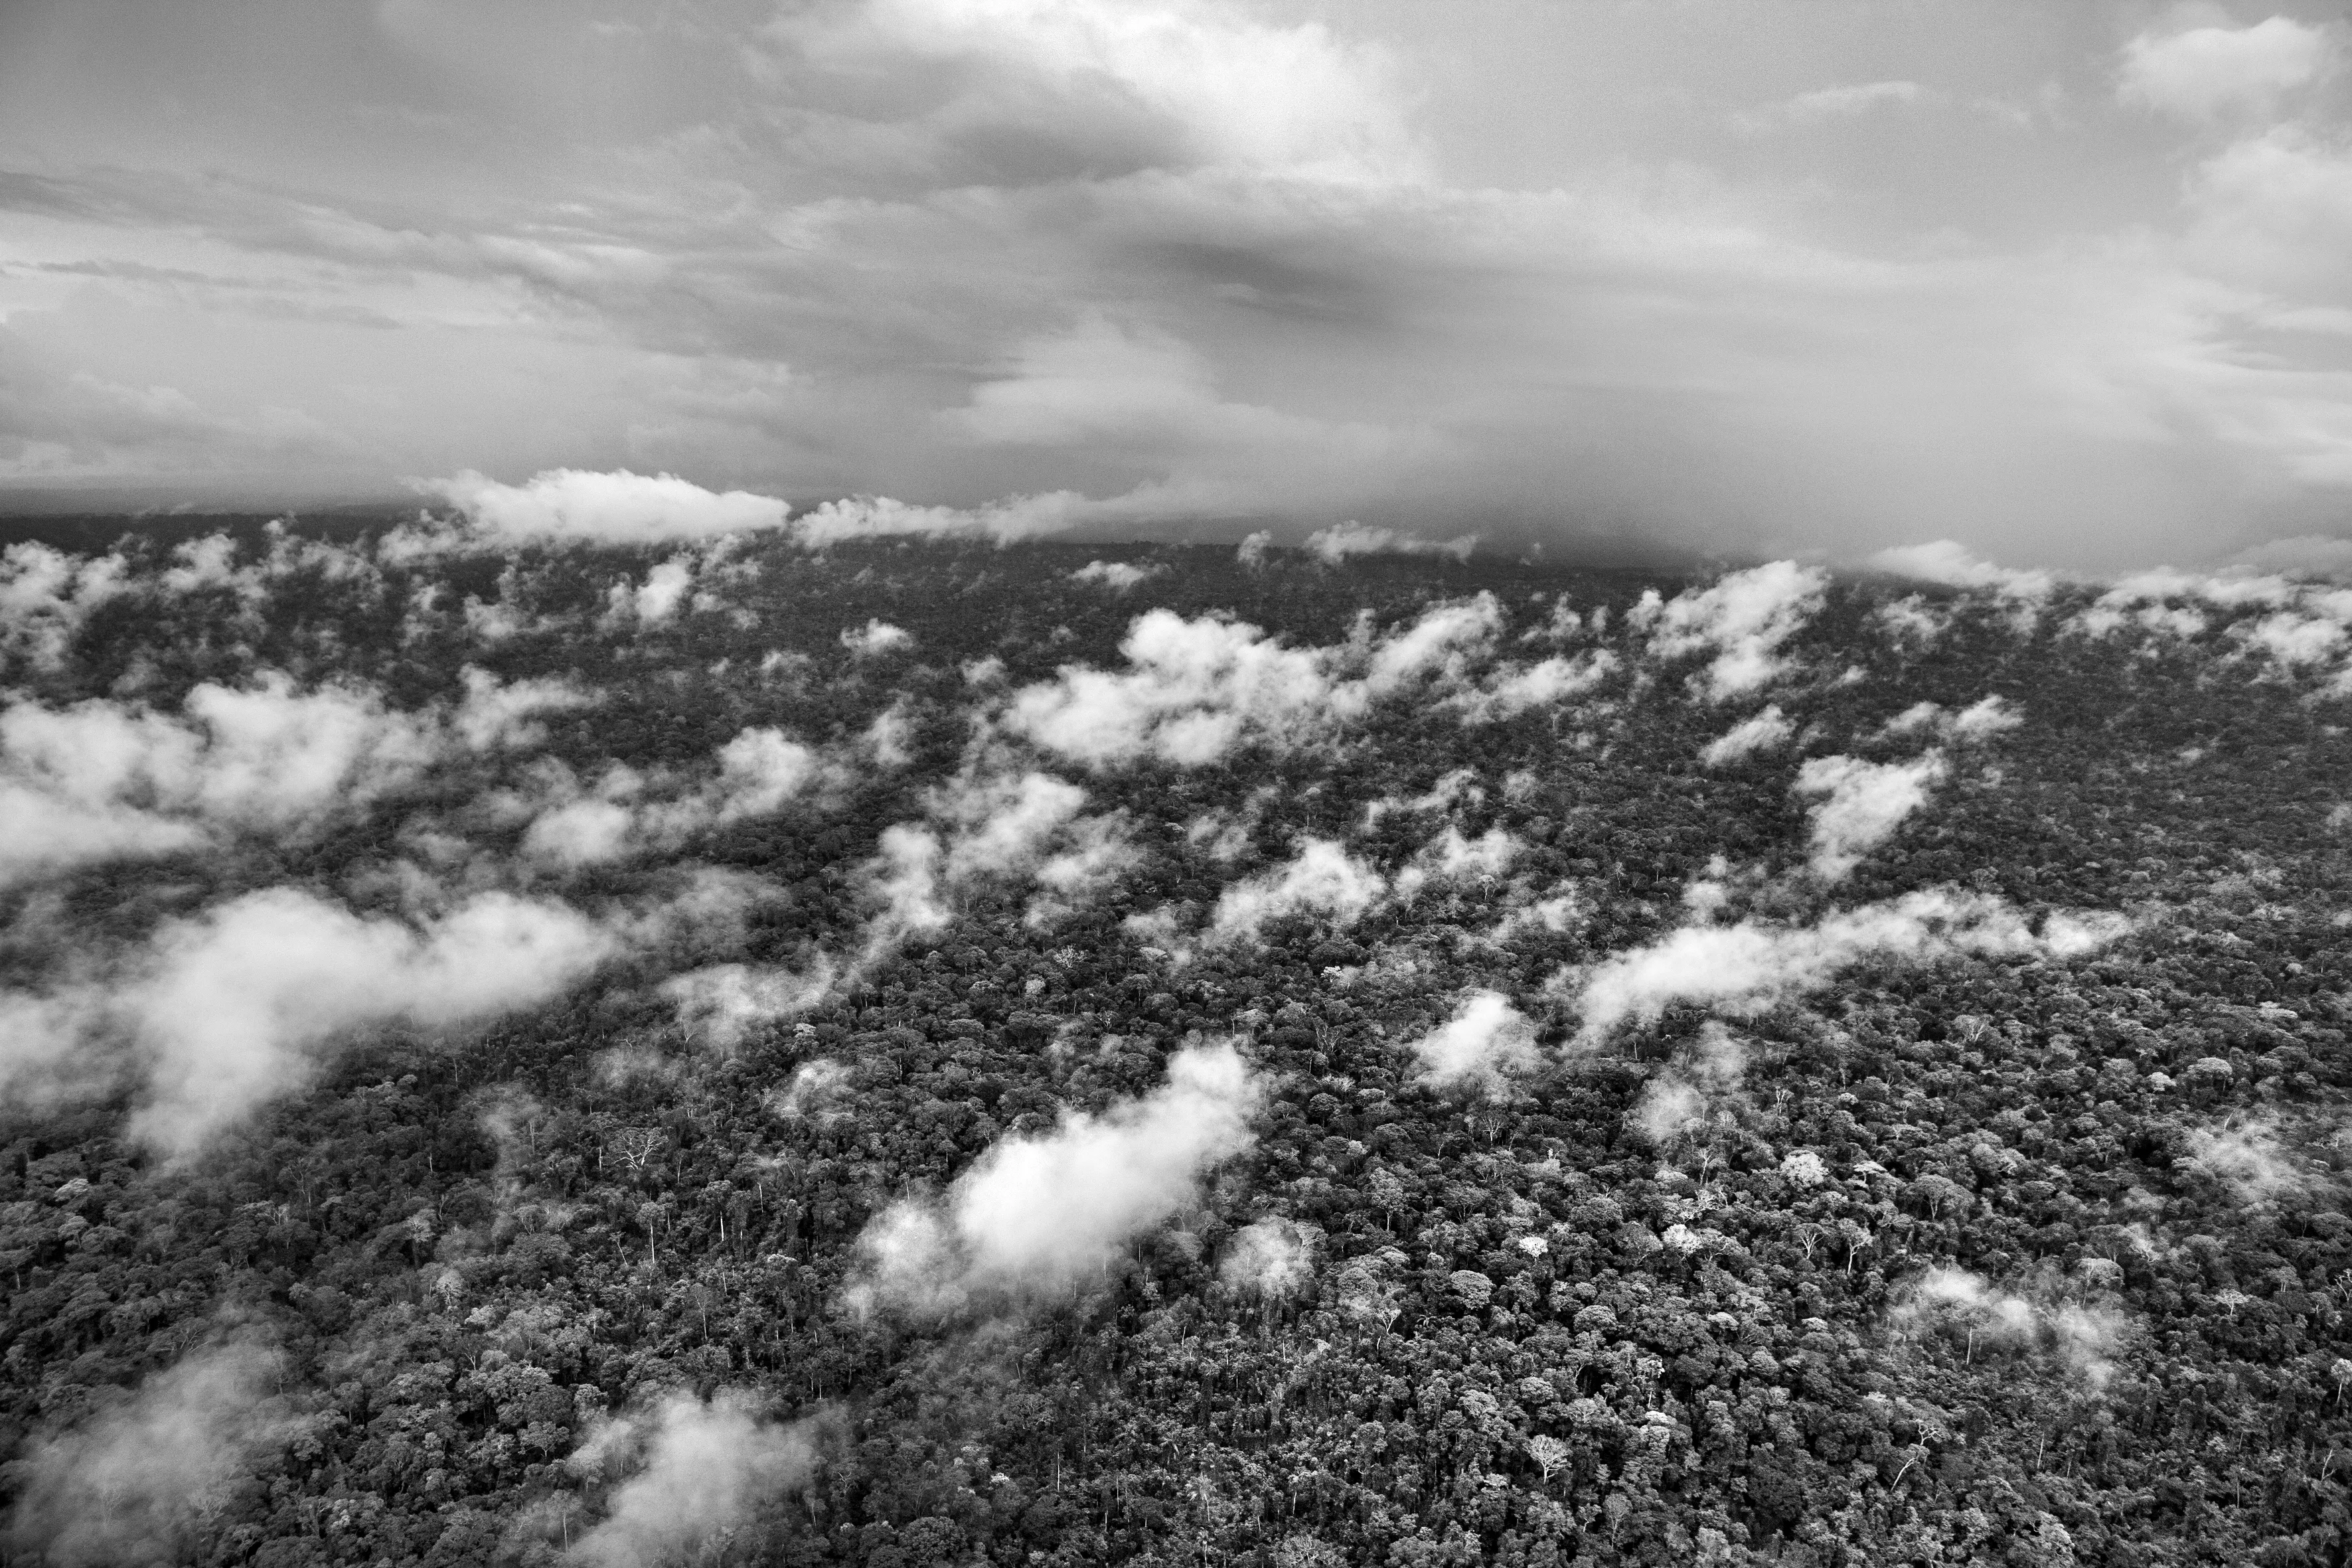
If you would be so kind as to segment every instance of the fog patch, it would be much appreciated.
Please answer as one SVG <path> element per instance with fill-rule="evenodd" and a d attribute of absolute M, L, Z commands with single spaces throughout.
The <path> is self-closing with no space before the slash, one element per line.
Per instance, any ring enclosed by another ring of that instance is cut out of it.
<path fill-rule="evenodd" d="M 196 1529 L 214 1517 L 263 1452 L 292 1437 L 300 1426 L 288 1403 L 275 1393 L 283 1371 L 278 1354 L 256 1343 L 241 1341 L 195 1351 L 119 1399 L 102 1392 L 98 1408 L 73 1429 L 31 1440 L 17 1463 L 19 1497 L 6 1531 L 13 1548 L 64 1568 L 110 1568 L 127 1563 L 180 1561 Z"/>

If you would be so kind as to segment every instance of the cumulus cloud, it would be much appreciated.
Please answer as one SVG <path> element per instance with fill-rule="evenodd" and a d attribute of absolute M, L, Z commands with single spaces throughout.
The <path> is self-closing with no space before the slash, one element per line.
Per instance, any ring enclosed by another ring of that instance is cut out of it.
<path fill-rule="evenodd" d="M 1095 560 L 1069 574 L 1072 581 L 1097 584 L 1118 593 L 1124 593 L 1167 571 L 1163 564 L 1139 565 L 1131 563 Z"/>
<path fill-rule="evenodd" d="M 2068 632 L 2102 638 L 2129 626 L 2149 635 L 2178 639 L 2198 637 L 2210 626 L 2210 614 L 2243 615 L 2257 611 L 2273 612 L 2267 619 L 2236 634 L 2259 647 L 2273 643 L 2285 654 L 2306 651 L 2311 636 L 2326 639 L 2325 632 L 2297 634 L 2297 627 L 2315 621 L 2340 626 L 2352 619 L 2352 590 L 2296 583 L 2281 575 L 2239 573 L 2207 574 L 2164 567 L 2127 574 L 2116 580 L 2089 605 L 2066 622 Z"/>
<path fill-rule="evenodd" d="M 864 626 L 844 629 L 839 637 L 840 645 L 859 658 L 873 657 L 910 646 L 914 639 L 912 634 L 899 626 L 870 617 Z"/>
<path fill-rule="evenodd" d="M 1350 644 L 1323 648 L 1290 648 L 1254 626 L 1208 616 L 1187 619 L 1168 609 L 1155 609 L 1133 620 L 1120 647 L 1129 668 L 1117 672 L 1066 666 L 1053 680 L 1025 687 L 1012 695 L 1001 718 L 1004 728 L 1052 752 L 1099 767 L 1149 759 L 1182 766 L 1205 766 L 1250 742 L 1287 747 L 1308 743 L 1368 713 L 1375 701 L 1427 682 L 1458 680 L 1501 628 L 1502 611 L 1490 594 L 1435 606 L 1404 627 L 1376 637 L 1364 628 Z"/>
<path fill-rule="evenodd" d="M 0 1016 L 17 1025 L 0 1060 L 0 1089 L 11 1100 L 37 1101 L 53 1093 L 58 1075 L 90 1071 L 92 1054 L 124 1045 L 142 1089 L 130 1128 L 136 1138 L 167 1155 L 184 1156 L 268 1100 L 299 1089 L 313 1074 L 321 1050 L 357 1032 L 379 1026 L 449 1027 L 470 1024 L 552 997 L 616 950 L 614 937 L 566 906 L 484 893 L 422 924 L 360 915 L 299 889 L 281 887 L 243 896 L 194 917 L 170 921 L 112 973 L 44 994 L 0 994 Z"/>
<path fill-rule="evenodd" d="M 1535 1044 L 1534 1026 L 1500 993 L 1481 990 L 1465 997 L 1446 1023 L 1408 1042 L 1405 1047 L 1421 1065 L 1420 1080 L 1440 1086 L 1460 1085 L 1490 1098 L 1507 1093 L 1509 1075 L 1531 1069 L 1541 1061 Z"/>
<path fill-rule="evenodd" d="M 627 1472 L 607 1499 L 605 1517 L 572 1546 L 566 1560 L 593 1568 L 651 1568 L 652 1564 L 693 1559 L 750 1520 L 760 1505 L 806 1487 L 814 1474 L 817 1455 L 814 1421 L 783 1425 L 763 1418 L 757 1398 L 741 1391 L 723 1390 L 708 1402 L 687 1392 L 672 1393 L 645 1415 L 611 1421 L 592 1433 L 568 1463 L 574 1474 L 593 1480 Z"/>
<path fill-rule="evenodd" d="M 1410 900 L 1433 883 L 1478 882 L 1490 884 L 1503 878 L 1526 847 L 1515 836 L 1501 827 L 1492 827 L 1474 840 L 1451 826 L 1426 845 L 1394 879 L 1393 890 L 1398 899 Z"/>
<path fill-rule="evenodd" d="M 37 542 L 19 542 L 0 550 L 0 655 L 46 669 L 58 668 L 74 636 L 96 608 L 127 591 L 128 563 L 119 555 L 85 556 L 65 552 Z"/>
<path fill-rule="evenodd" d="M 1998 694 L 1988 696 L 1956 712 L 1931 701 L 1917 702 L 1888 721 L 1881 732 L 1895 738 L 1923 732 L 1933 733 L 1948 741 L 1965 743 L 1982 742 L 2021 727 L 2024 719 Z"/>
<path fill-rule="evenodd" d="M 809 797 L 839 780 L 841 763 L 773 727 L 755 727 L 738 731 L 717 754 L 717 772 L 694 788 L 677 789 L 675 778 L 665 781 L 671 793 L 660 794 L 648 777 L 630 768 L 613 766 L 586 792 L 566 772 L 551 772 L 549 792 L 556 798 L 539 807 L 521 838 L 524 855 L 547 866 L 573 868 L 658 850 L 675 849 L 698 832 L 748 818 L 772 815 L 793 802 Z"/>
<path fill-rule="evenodd" d="M 1913 812 L 1926 805 L 1931 786 L 1942 781 L 1948 770 L 1940 752 L 1932 752 L 1903 763 L 1874 763 L 1843 755 L 1809 759 L 1801 768 L 1795 787 L 1800 794 L 1822 797 L 1811 811 L 1811 868 L 1824 881 L 1840 881 L 1869 851 L 1889 839 Z"/>
<path fill-rule="evenodd" d="M 1533 709 L 1551 705 L 1592 690 L 1621 667 L 1619 657 L 1608 649 L 1595 649 L 1578 656 L 1557 656 L 1528 666 L 1502 666 L 1486 675 L 1475 688 L 1456 694 L 1448 700 L 1463 712 L 1466 722 L 1486 722 L 1509 719 Z"/>
<path fill-rule="evenodd" d="M 1060 532 L 1088 520 L 1094 510 L 1084 498 L 1067 490 L 1008 499 L 975 508 L 910 505 L 888 498 L 856 497 L 827 502 L 801 514 L 793 521 L 793 538 L 812 550 L 863 540 L 883 538 L 922 538 L 946 540 L 983 540 L 1000 545 Z"/>
<path fill-rule="evenodd" d="M 859 1311 L 894 1309 L 941 1316 L 982 1300 L 1065 1295 L 1108 1265 L 1123 1246 L 1196 1203 L 1203 1173 L 1254 1143 L 1251 1121 L 1261 1103 L 1263 1086 L 1234 1045 L 1191 1046 L 1170 1058 L 1167 1080 L 1150 1093 L 1097 1115 L 1067 1110 L 1052 1131 L 999 1141 L 937 1201 L 901 1200 L 873 1220 L 859 1241 L 860 1264 L 848 1298 Z"/>
<path fill-rule="evenodd" d="M 1351 556 L 1382 554 L 1422 555 L 1448 555 L 1458 561 L 1467 561 L 1478 542 L 1476 534 L 1464 534 L 1441 542 L 1383 527 L 1375 527 L 1351 521 L 1318 530 L 1306 537 L 1304 550 L 1328 564 L 1338 564 Z"/>
<path fill-rule="evenodd" d="M 217 830 L 293 832 L 414 786 L 428 768 L 462 752 L 527 743 L 537 738 L 533 715 L 579 705 L 585 698 L 562 682 L 546 680 L 503 685 L 480 671 L 468 670 L 466 699 L 453 710 L 397 711 L 369 688 L 340 684 L 300 692 L 284 674 L 268 674 L 244 689 L 203 682 L 189 691 L 179 717 L 99 698 L 57 709 L 21 700 L 0 710 L 0 806 L 16 828 L 0 844 L 0 884 L 106 859 L 165 854 L 206 844 Z"/>
<path fill-rule="evenodd" d="M 691 555 L 678 554 L 652 567 L 643 584 L 633 586 L 626 584 L 616 584 L 608 592 L 606 624 L 616 626 L 634 621 L 642 626 L 658 626 L 674 620 L 688 600 L 693 584 L 695 562 Z"/>
<path fill-rule="evenodd" d="M 478 539 L 495 545 L 633 545 L 701 539 L 784 525 L 790 508 L 781 500 L 740 490 L 714 492 L 672 475 L 642 476 L 624 469 L 605 473 L 562 468 L 541 472 L 521 485 L 505 485 L 470 469 L 448 479 L 420 481 L 418 488 L 446 501 L 462 514 Z"/>
<path fill-rule="evenodd" d="M 1268 922 L 1301 915 L 1321 917 L 1339 925 L 1351 924 L 1372 909 L 1388 891 L 1387 879 L 1376 869 L 1350 855 L 1336 841 L 1308 837 L 1290 860 L 1258 876 L 1229 886 L 1220 896 L 1210 921 L 1211 935 L 1221 941 L 1254 941 Z"/>
<path fill-rule="evenodd" d="M 2271 113 L 2284 96 L 2326 75 L 2336 64 L 2339 43 L 2336 29 L 2311 26 L 2281 15 L 2247 26 L 2205 26 L 2169 33 L 2146 32 L 2127 42 L 2122 52 L 2117 89 L 2123 102 L 2185 120 L 2208 121 L 2237 112 Z"/>
<path fill-rule="evenodd" d="M 1685 1003 L 1738 1016 L 1767 1010 L 1785 1000 L 1822 989 L 1849 969 L 1872 960 L 1921 963 L 1969 956 L 2065 958 L 2081 955 L 2118 938 L 2130 928 L 2122 916 L 2053 913 L 2037 934 L 2024 916 L 1999 897 L 1931 888 L 1892 900 L 1828 913 L 1811 925 L 1781 928 L 1746 920 L 1731 925 L 1689 925 L 1643 946 L 1617 953 L 1576 976 L 1562 975 L 1575 992 L 1587 1039 L 1599 1039 L 1627 1019 L 1655 1020 L 1668 1006 Z"/>
<path fill-rule="evenodd" d="M 1984 561 L 1955 541 L 1942 540 L 1923 544 L 1885 548 L 1867 557 L 1866 565 L 1891 575 L 1959 588 L 1986 589 L 2006 597 L 2036 602 L 2048 598 L 2058 584 L 2051 572 L 2008 569 Z"/>
<path fill-rule="evenodd" d="M 278 1354 L 249 1340 L 196 1350 L 117 1400 L 102 1390 L 94 1411 L 72 1429 L 33 1438 L 19 1459 L 18 1500 L 6 1531 L 13 1548 L 64 1568 L 109 1568 L 130 1563 L 180 1561 L 193 1529 L 219 1508 L 265 1450 L 293 1436 L 299 1422 L 277 1390 L 284 1373 Z"/>
<path fill-rule="evenodd" d="M 1794 737 L 1794 727 L 1775 703 L 1738 724 L 1705 746 L 1700 752 L 1701 764 L 1711 769 L 1731 765 L 1760 752 L 1783 747 Z"/>
<path fill-rule="evenodd" d="M 1635 609 L 1635 626 L 1648 631 L 1651 652 L 1663 659 L 1713 652 L 1700 684 L 1709 699 L 1718 701 L 1757 690 L 1779 677 L 1786 667 L 1780 650 L 1822 608 L 1828 580 L 1823 574 L 1783 561 L 1727 574 L 1708 588 L 1686 590 L 1663 604 L 1652 590 Z"/>

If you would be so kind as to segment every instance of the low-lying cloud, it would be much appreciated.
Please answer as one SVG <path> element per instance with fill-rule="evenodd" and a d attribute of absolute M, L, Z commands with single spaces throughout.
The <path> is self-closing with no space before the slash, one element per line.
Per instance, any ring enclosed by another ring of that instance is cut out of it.
<path fill-rule="evenodd" d="M 593 1430 L 567 1463 L 573 1474 L 593 1481 L 625 1473 L 606 1501 L 604 1517 L 572 1545 L 565 1560 L 586 1568 L 649 1568 L 653 1564 L 694 1559 L 752 1518 L 759 1507 L 806 1488 L 815 1472 L 819 1427 L 814 1420 L 783 1425 L 765 1418 L 754 1395 L 724 1389 L 708 1401 L 686 1392 L 672 1393 L 643 1415 L 616 1418 Z"/>
<path fill-rule="evenodd" d="M 465 697 L 454 709 L 394 710 L 373 689 L 345 683 L 300 691 L 284 674 L 267 673 L 245 688 L 202 682 L 189 692 L 178 716 L 101 698 L 54 709 L 23 700 L 0 710 L 0 808 L 14 828 L 0 844 L 0 886 L 106 860 L 163 855 L 208 844 L 223 832 L 299 832 L 415 787 L 431 768 L 469 753 L 531 743 L 539 738 L 536 715 L 582 705 L 586 696 L 558 680 L 500 683 L 480 670 L 467 671 Z"/>
<path fill-rule="evenodd" d="M 715 492 L 670 474 L 639 475 L 625 469 L 606 472 L 561 468 L 543 471 L 520 485 L 503 484 L 470 469 L 448 479 L 420 481 L 419 488 L 455 507 L 484 542 L 502 546 L 538 545 L 626 546 L 706 539 L 751 530 L 781 528 L 791 511 L 785 501 L 740 490 Z"/>
<path fill-rule="evenodd" d="M 1648 631 L 1650 650 L 1656 658 L 1673 659 L 1710 653 L 1714 656 L 1693 683 L 1708 700 L 1719 701 L 1754 692 L 1779 678 L 1788 667 L 1783 648 L 1823 606 L 1828 581 L 1826 574 L 1787 560 L 1727 574 L 1706 589 L 1688 589 L 1664 602 L 1652 589 L 1631 615 L 1635 628 Z"/>
<path fill-rule="evenodd" d="M 116 1403 L 101 1393 L 96 1411 L 71 1430 L 34 1437 L 19 1458 L 18 1500 L 7 1523 L 11 1547 L 61 1568 L 115 1568 L 123 1563 L 181 1561 L 194 1526 L 210 1518 L 267 1449 L 293 1436 L 299 1423 L 289 1403 L 276 1392 L 283 1375 L 278 1354 L 256 1342 L 240 1340 L 193 1352 Z"/>
<path fill-rule="evenodd" d="M 1533 1068 L 1541 1059 L 1535 1044 L 1535 1026 L 1500 993 L 1480 990 L 1465 998 L 1446 1023 L 1406 1043 L 1405 1047 L 1421 1065 L 1420 1080 L 1440 1087 L 1460 1086 L 1489 1098 L 1507 1094 L 1509 1076 Z"/>
<path fill-rule="evenodd" d="M 1948 770 L 1939 752 L 1905 762 L 1878 763 L 1842 755 L 1809 759 L 1800 769 L 1795 787 L 1800 794 L 1819 798 L 1811 814 L 1811 868 L 1824 882 L 1843 880 L 1868 853 L 1892 837 L 1909 816 L 1927 804 L 1931 787 L 1944 779 Z"/>
<path fill-rule="evenodd" d="M 1626 1020 L 1654 1021 L 1670 1005 L 1692 1005 L 1738 1016 L 1756 1013 L 1827 986 L 1847 970 L 1868 962 L 1923 963 L 1968 956 L 2068 958 L 2084 954 L 2126 934 L 2130 925 L 2123 917 L 2102 912 L 2050 914 L 2037 932 L 2022 913 L 1998 897 L 1938 887 L 1895 900 L 1828 913 L 1809 926 L 1774 926 L 1753 921 L 1685 926 L 1651 943 L 1612 955 L 1580 973 L 1562 975 L 1582 1016 L 1584 1038 L 1598 1041 Z"/>
<path fill-rule="evenodd" d="M 170 1157 L 184 1156 L 266 1101 L 300 1089 L 317 1070 L 324 1047 L 373 1027 L 458 1027 L 551 999 L 618 950 L 619 939 L 568 906 L 488 892 L 422 923 L 361 915 L 297 888 L 277 888 L 238 897 L 200 915 L 171 921 L 105 974 L 75 979 L 46 993 L 0 992 L 0 1013 L 11 1025 L 0 1059 L 0 1093 L 14 1102 L 41 1104 L 127 1068 L 140 1087 L 129 1130 L 141 1142 Z"/>
<path fill-rule="evenodd" d="M 925 1316 L 947 1315 L 986 1301 L 1065 1295 L 1106 1267 L 1126 1244 L 1197 1203 L 1204 1173 L 1255 1143 L 1251 1122 L 1264 1097 L 1259 1079 L 1231 1042 L 1189 1047 L 1170 1058 L 1166 1082 L 1145 1096 L 1117 1104 L 1100 1115 L 1067 1110 L 1051 1132 L 1001 1140 L 937 1200 L 909 1199 L 894 1204 L 870 1224 L 859 1243 L 860 1264 L 847 1298 L 856 1310 L 900 1310 Z"/>

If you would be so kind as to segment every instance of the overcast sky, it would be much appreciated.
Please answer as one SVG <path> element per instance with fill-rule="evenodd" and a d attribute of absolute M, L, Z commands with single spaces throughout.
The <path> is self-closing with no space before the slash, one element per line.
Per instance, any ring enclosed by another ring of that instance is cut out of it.
<path fill-rule="evenodd" d="M 512 481 L 551 466 L 656 470 L 804 500 L 854 492 L 955 505 L 1072 489 L 1085 516 L 1145 531 L 1357 519 L 1433 532 L 1625 533 L 1738 552 L 1860 550 L 1947 536 L 2018 563 L 2200 562 L 2276 536 L 2352 530 L 2352 34 L 2335 3 L 2239 8 L 2042 0 L 11 0 L 0 8 L 0 486 L 207 478 L 279 495 L 478 470 Z"/>

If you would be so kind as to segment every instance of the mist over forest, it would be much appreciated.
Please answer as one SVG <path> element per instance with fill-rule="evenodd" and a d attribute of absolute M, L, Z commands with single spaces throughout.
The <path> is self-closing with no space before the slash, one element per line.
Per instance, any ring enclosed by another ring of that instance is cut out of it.
<path fill-rule="evenodd" d="M 571 473 L 513 488 L 467 476 L 420 514 L 27 521 L 0 553 L 0 1479 L 8 1561 L 53 1564 L 1381 1564 L 2342 1563 L 2350 1537 L 2352 1233 L 2346 927 L 2352 592 L 2305 574 L 2066 577 L 1925 544 L 1837 574 L 1794 561 L 1675 570 L 1503 558 L 1450 532 L 1332 527 L 1297 545 L 1073 544 L 1033 514 L 847 501 L 808 511 L 672 481 Z"/>

